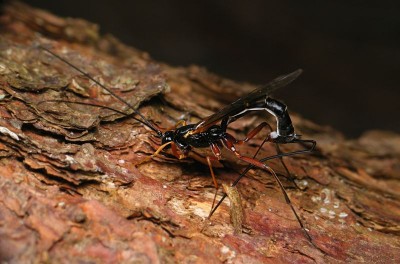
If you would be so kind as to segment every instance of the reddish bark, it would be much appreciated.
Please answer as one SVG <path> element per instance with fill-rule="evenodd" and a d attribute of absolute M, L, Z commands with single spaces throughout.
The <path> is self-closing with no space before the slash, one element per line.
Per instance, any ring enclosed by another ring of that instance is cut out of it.
<path fill-rule="evenodd" d="M 294 188 L 292 183 L 282 178 L 294 205 L 318 248 L 308 242 L 272 177 L 262 170 L 252 170 L 239 185 L 245 215 L 243 233 L 238 234 L 231 223 L 228 203 L 224 203 L 211 219 L 206 219 L 213 199 L 214 190 L 207 166 L 192 159 L 179 161 L 167 155 L 160 155 L 151 162 L 135 166 L 144 157 L 153 153 L 158 146 L 149 129 L 132 119 L 98 107 L 52 102 L 48 100 L 62 100 L 98 103 L 130 113 L 124 105 L 70 67 L 37 47 L 41 45 L 48 47 L 116 91 L 144 114 L 148 118 L 161 127 L 169 127 L 184 116 L 195 122 L 255 87 L 223 79 L 199 67 L 175 68 L 154 61 L 145 53 L 124 45 L 111 36 L 100 36 L 96 25 L 78 19 L 65 19 L 15 2 L 5 7 L 1 20 L 0 57 L 0 259 L 7 262 L 72 262 L 91 261 L 107 263 L 133 261 L 148 263 L 181 262 L 237 263 L 282 262 L 360 262 L 377 263 L 400 262 L 399 248 L 400 220 L 400 135 L 374 130 L 355 140 L 347 140 L 334 130 L 314 124 L 292 113 L 296 130 L 305 137 L 317 140 L 318 148 L 314 154 L 284 159 L 301 189 Z M 230 132 L 239 138 L 264 119 L 265 115 L 244 117 L 230 126 Z M 267 132 L 262 132 L 255 140 L 239 148 L 242 153 L 252 155 Z M 220 182 L 230 182 L 236 175 L 232 170 L 221 168 L 216 170 Z M 246 166 L 224 152 L 228 164 L 238 170 Z M 268 164 L 281 176 L 286 173 L 277 159 Z M 274 146 L 265 145 L 259 157 L 274 155 Z M 162 100 L 153 97 L 161 93 Z M 293 147 L 283 146 L 287 151 Z"/>

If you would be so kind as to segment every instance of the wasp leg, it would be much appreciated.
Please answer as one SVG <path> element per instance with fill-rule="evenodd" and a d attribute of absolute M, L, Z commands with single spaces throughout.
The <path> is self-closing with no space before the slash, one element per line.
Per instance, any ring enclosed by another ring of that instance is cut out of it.
<path fill-rule="evenodd" d="M 241 140 L 237 140 L 238 144 L 243 144 L 241 143 L 248 142 L 250 140 L 260 132 L 263 128 L 267 126 L 270 130 L 271 131 L 272 131 L 272 127 L 266 122 L 262 122 L 262 123 L 257 126 L 257 127 L 252 130 L 247 134 L 245 139 Z M 269 136 L 268 136 L 266 141 L 269 141 Z"/>
<path fill-rule="evenodd" d="M 266 161 L 278 158 L 280 159 L 285 169 L 288 174 L 288 179 L 293 179 L 286 166 L 283 160 L 283 157 L 286 157 L 293 156 L 301 154 L 310 153 L 314 151 L 316 146 L 316 141 L 314 140 L 308 140 L 296 139 L 292 141 L 294 142 L 285 143 L 288 144 L 298 143 L 301 144 L 310 144 L 310 146 L 300 150 L 289 152 L 281 152 L 280 148 L 278 143 L 274 143 L 276 144 L 277 153 L 278 154 L 261 159 L 260 158 L 260 162 L 266 162 Z M 235 181 L 232 185 L 232 187 L 234 187 L 246 173 L 254 167 L 254 165 L 249 165 L 240 175 Z M 263 144 L 267 141 L 268 141 L 268 137 L 267 140 L 266 138 L 258 149 L 254 157 L 253 158 L 257 155 Z"/>
<path fill-rule="evenodd" d="M 260 168 L 269 172 L 272 174 L 279 186 L 284 196 L 286 202 L 290 207 L 296 218 L 301 228 L 305 234 L 307 239 L 315 246 L 311 237 L 302 222 L 296 211 L 293 206 L 289 197 L 282 183 L 272 168 L 268 166 L 261 161 L 249 157 L 243 156 L 236 150 L 233 144 L 230 140 L 223 140 L 224 145 L 236 155 L 239 159 L 259 168 Z"/>
<path fill-rule="evenodd" d="M 178 148 L 174 142 L 172 142 L 171 145 L 171 149 L 174 156 L 180 160 L 181 159 L 183 159 L 187 157 L 187 155 L 186 154 L 181 152 L 180 154 Z"/>
<path fill-rule="evenodd" d="M 219 186 L 215 176 L 211 161 L 217 161 L 221 159 L 221 152 L 219 147 L 217 144 L 211 143 L 210 146 L 212 153 L 213 151 L 214 156 L 207 156 L 206 158 L 210 171 L 213 181 L 215 188 L 215 192 L 211 209 L 214 207 L 216 199 Z"/>
<path fill-rule="evenodd" d="M 296 151 L 284 153 L 281 153 L 276 155 L 270 156 L 266 158 L 261 159 L 260 161 L 263 162 L 273 159 L 283 157 L 293 156 L 301 154 L 310 153 L 314 151 L 316 146 L 316 141 L 314 140 L 307 140 L 299 139 L 294 139 L 292 142 L 284 143 L 287 144 L 297 143 L 302 144 L 309 144 L 311 145 L 307 148 Z"/>
<path fill-rule="evenodd" d="M 297 155 L 301 154 L 310 153 L 314 151 L 316 146 L 316 141 L 314 140 L 308 140 L 296 139 L 292 142 L 286 143 L 287 144 L 295 143 L 304 144 L 311 144 L 309 147 L 301 150 L 285 153 L 279 153 L 276 155 L 271 156 L 261 159 L 260 162 L 266 162 L 266 161 L 278 158 L 283 162 L 282 158 L 284 157 Z M 232 184 L 231 187 L 235 187 L 242 178 L 246 175 L 248 171 L 249 171 L 256 166 L 255 165 L 249 164 L 245 169 L 236 179 Z M 225 193 L 211 212 L 209 218 L 213 214 L 222 203 L 227 196 Z M 268 141 L 267 137 L 262 143 L 255 154 L 254 153 L 253 159 L 256 159 L 255 158 L 264 144 Z M 279 148 L 279 144 L 277 147 Z M 291 178 L 289 175 L 289 179 Z M 286 167 L 285 165 L 282 166 Z"/>
<path fill-rule="evenodd" d="M 285 170 L 287 174 L 286 174 L 288 179 L 293 182 L 296 186 L 298 188 L 293 176 L 292 175 L 289 171 L 283 159 L 285 157 L 293 156 L 303 154 L 310 153 L 314 151 L 316 146 L 316 142 L 315 140 L 311 140 L 295 139 L 290 142 L 283 143 L 286 144 L 291 144 L 296 143 L 300 144 L 307 145 L 304 149 L 299 150 L 290 152 L 282 152 L 278 143 L 275 142 L 269 137 L 267 137 L 263 142 L 261 146 L 258 149 L 253 157 L 254 159 L 260 150 L 262 145 L 267 141 L 274 142 L 275 146 L 277 153 L 276 155 L 273 155 L 262 159 L 259 161 L 264 162 L 274 159 L 279 158 L 281 163 Z M 249 165 L 241 174 L 238 178 L 233 184 L 232 187 L 234 187 L 239 181 L 248 171 L 254 167 L 253 165 Z"/>
<path fill-rule="evenodd" d="M 156 156 L 166 147 L 171 144 L 173 144 L 173 142 L 171 141 L 169 142 L 168 142 L 162 145 L 151 155 L 147 157 L 135 164 L 137 167 L 137 165 L 141 165 L 141 164 L 149 162 L 152 158 Z"/>
<path fill-rule="evenodd" d="M 166 129 L 167 130 L 174 130 L 180 126 L 186 126 L 186 120 L 182 120 L 184 119 L 180 120 L 173 126 Z"/>
<path fill-rule="evenodd" d="M 241 140 L 237 141 L 238 144 L 242 144 L 249 141 L 250 140 L 256 135 L 267 125 L 271 132 L 272 128 L 267 122 L 263 122 L 256 127 L 256 128 L 249 132 L 244 140 Z M 279 158 L 281 164 L 286 172 L 287 178 L 289 179 L 298 187 L 295 181 L 294 182 L 294 178 L 289 171 L 281 155 L 285 153 L 281 151 L 281 150 L 278 143 L 275 143 L 276 152 L 277 152 L 276 158 Z M 261 147 L 264 145 L 266 141 L 271 141 L 271 139 L 269 135 L 264 140 L 261 145 L 257 150 L 253 157 L 254 160 L 261 149 Z M 233 188 L 236 185 L 232 185 Z"/>
<path fill-rule="evenodd" d="M 282 165 L 286 173 L 287 179 L 288 179 L 292 182 L 293 182 L 297 189 L 300 189 L 298 185 L 295 180 L 295 178 L 290 172 L 286 165 L 282 156 L 279 157 L 280 162 Z M 277 154 L 278 155 L 284 154 L 284 152 L 282 152 L 278 143 L 275 143 L 275 146 Z"/>
<path fill-rule="evenodd" d="M 250 140 L 262 130 L 263 128 L 267 126 L 272 132 L 272 128 L 267 122 L 263 122 L 260 124 L 254 129 L 248 133 L 246 137 L 243 141 L 244 142 L 246 142 Z"/>
<path fill-rule="evenodd" d="M 250 169 L 254 167 L 254 165 L 249 164 L 244 171 L 245 172 L 239 173 L 237 172 L 239 175 L 236 179 L 231 185 L 231 187 L 235 187 L 238 183 L 247 173 Z M 213 214 L 218 208 L 222 203 L 227 196 L 227 195 L 225 192 L 222 197 L 217 204 L 211 211 L 209 215 L 210 218 Z M 269 137 L 268 137 L 266 138 L 265 138 L 257 150 L 253 157 L 253 159 L 255 159 L 264 144 L 268 141 Z"/>
<path fill-rule="evenodd" d="M 170 127 L 166 128 L 161 127 L 155 124 L 153 124 L 158 130 L 167 131 L 171 130 L 175 130 L 177 128 L 182 125 L 183 126 L 187 125 L 186 124 L 186 121 L 184 120 L 179 120 L 176 124 Z"/>

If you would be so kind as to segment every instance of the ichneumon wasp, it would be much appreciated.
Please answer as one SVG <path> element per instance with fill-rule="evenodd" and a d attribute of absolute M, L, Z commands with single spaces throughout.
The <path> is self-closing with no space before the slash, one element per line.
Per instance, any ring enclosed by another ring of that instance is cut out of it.
<path fill-rule="evenodd" d="M 217 112 L 195 124 L 187 124 L 183 121 L 181 126 L 163 132 L 155 126 L 138 111 L 121 97 L 110 89 L 79 68 L 45 47 L 40 46 L 38 47 L 49 53 L 77 71 L 104 89 L 132 110 L 139 118 L 133 117 L 136 120 L 149 128 L 155 132 L 157 137 L 161 139 L 161 145 L 152 156 L 159 154 L 163 149 L 171 148 L 172 153 L 176 158 L 181 159 L 186 157 L 192 148 L 210 148 L 213 155 L 208 155 L 206 159 L 213 181 L 214 185 L 218 190 L 218 185 L 213 171 L 212 160 L 221 160 L 221 148 L 225 148 L 235 154 L 237 158 L 249 164 L 246 168 L 233 183 L 232 187 L 236 186 L 242 177 L 251 169 L 255 167 L 265 170 L 273 175 L 284 195 L 286 203 L 290 206 L 308 240 L 314 245 L 311 238 L 295 210 L 281 182 L 276 174 L 265 162 L 272 159 L 280 158 L 283 165 L 288 173 L 288 171 L 281 158 L 314 151 L 316 144 L 315 140 L 305 140 L 295 133 L 289 113 L 285 104 L 268 96 L 274 91 L 289 84 L 293 81 L 302 73 L 301 69 L 295 71 L 286 75 L 282 75 L 269 83 L 254 90 L 247 95 L 240 98 Z M 267 122 L 263 122 L 247 134 L 243 140 L 238 140 L 227 132 L 228 125 L 252 111 L 266 111 L 275 117 L 276 121 L 276 130 L 275 132 Z M 250 140 L 260 132 L 265 127 L 269 127 L 271 131 L 267 137 L 263 142 L 256 153 L 253 157 L 244 156 L 236 149 L 235 145 L 244 143 Z M 278 151 L 276 155 L 257 160 L 256 156 L 265 142 L 275 143 Z M 281 152 L 278 144 L 289 144 L 296 143 L 308 145 L 305 149 L 286 153 Z M 227 196 L 225 193 L 214 208 L 214 202 L 209 217 L 210 217 L 221 204 Z M 106 108 L 121 114 L 126 115 L 127 114 L 118 110 L 95 104 L 93 106 Z M 80 104 L 82 102 L 68 102 Z"/>

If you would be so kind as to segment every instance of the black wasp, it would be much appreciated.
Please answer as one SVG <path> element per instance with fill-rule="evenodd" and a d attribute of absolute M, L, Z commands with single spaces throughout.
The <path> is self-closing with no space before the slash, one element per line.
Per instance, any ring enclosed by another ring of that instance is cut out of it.
<path fill-rule="evenodd" d="M 274 177 L 282 191 L 286 201 L 290 206 L 307 238 L 312 244 L 312 240 L 293 207 L 289 198 L 281 182 L 274 171 L 267 165 L 264 162 L 271 159 L 300 154 L 313 151 L 316 145 L 315 140 L 303 140 L 295 133 L 289 113 L 285 104 L 268 96 L 275 90 L 288 85 L 293 81 L 302 73 L 301 69 L 295 71 L 286 75 L 280 76 L 269 83 L 254 90 L 247 95 L 240 98 L 217 112 L 195 124 L 187 125 L 184 121 L 182 125 L 172 130 L 162 131 L 153 125 L 136 109 L 109 88 L 103 85 L 88 74 L 45 47 L 40 47 L 79 72 L 107 91 L 123 103 L 133 110 L 136 115 L 140 117 L 135 119 L 155 132 L 157 137 L 161 139 L 162 144 L 152 156 L 156 155 L 166 148 L 170 147 L 173 155 L 179 159 L 186 158 L 192 148 L 210 148 L 213 155 L 206 156 L 206 160 L 209 166 L 215 187 L 219 188 L 213 170 L 211 161 L 221 159 L 221 148 L 224 147 L 235 154 L 237 158 L 249 164 L 248 166 L 233 183 L 232 186 L 236 186 L 240 180 L 251 168 L 256 167 L 269 171 Z M 276 120 L 276 131 L 272 131 L 264 141 L 279 144 L 297 143 L 304 144 L 310 144 L 308 148 L 302 150 L 286 153 L 282 153 L 259 160 L 254 157 L 242 156 L 234 145 L 249 141 L 266 126 L 270 127 L 267 122 L 263 122 L 247 134 L 246 138 L 242 140 L 238 140 L 227 132 L 228 125 L 252 111 L 266 111 L 274 116 Z M 210 212 L 210 217 L 226 197 L 226 193 L 222 198 Z M 98 105 L 94 106 L 103 107 L 125 115 L 127 114 L 117 110 Z"/>

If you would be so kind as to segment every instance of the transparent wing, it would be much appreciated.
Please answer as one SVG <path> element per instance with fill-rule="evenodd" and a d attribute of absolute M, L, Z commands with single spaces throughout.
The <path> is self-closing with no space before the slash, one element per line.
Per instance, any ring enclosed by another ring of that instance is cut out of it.
<path fill-rule="evenodd" d="M 202 121 L 197 124 L 196 129 L 194 133 L 205 131 L 209 127 L 225 117 L 229 116 L 233 116 L 241 112 L 253 102 L 266 97 L 271 94 L 275 90 L 280 88 L 286 86 L 296 79 L 303 71 L 299 69 L 289 74 L 280 76 L 275 79 L 269 83 L 254 90 L 247 95 L 242 97 L 230 104 L 225 107 L 219 111 L 206 118 Z"/>

